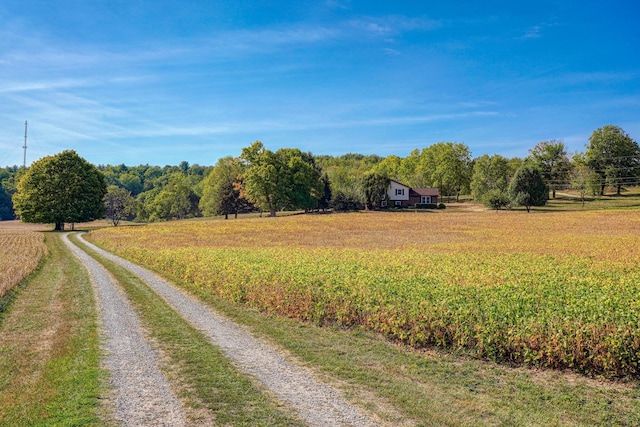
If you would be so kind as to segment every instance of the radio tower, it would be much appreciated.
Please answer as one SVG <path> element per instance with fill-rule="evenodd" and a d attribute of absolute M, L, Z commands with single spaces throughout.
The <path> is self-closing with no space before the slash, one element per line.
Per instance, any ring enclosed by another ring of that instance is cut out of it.
<path fill-rule="evenodd" d="M 26 160 L 27 142 L 27 131 L 28 123 L 29 122 L 25 121 L 25 126 L 24 143 L 23 147 L 24 151 L 23 168 L 27 169 L 26 168 Z"/>

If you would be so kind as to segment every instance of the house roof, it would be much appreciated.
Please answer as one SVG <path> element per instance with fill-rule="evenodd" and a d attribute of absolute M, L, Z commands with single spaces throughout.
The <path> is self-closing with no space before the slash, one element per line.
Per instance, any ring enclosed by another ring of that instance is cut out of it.
<path fill-rule="evenodd" d="M 437 188 L 412 188 L 411 191 L 415 193 L 419 196 L 439 196 L 439 189 Z"/>

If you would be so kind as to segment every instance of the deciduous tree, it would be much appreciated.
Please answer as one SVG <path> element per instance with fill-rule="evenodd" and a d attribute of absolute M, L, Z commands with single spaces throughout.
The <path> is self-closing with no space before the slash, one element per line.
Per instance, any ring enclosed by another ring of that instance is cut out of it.
<path fill-rule="evenodd" d="M 105 216 L 114 226 L 118 226 L 121 220 L 131 216 L 135 215 L 135 200 L 127 189 L 113 185 L 107 186 L 107 192 L 104 197 L 105 211 Z"/>
<path fill-rule="evenodd" d="M 362 189 L 365 199 L 365 205 L 367 209 L 371 209 L 374 207 L 380 207 L 381 201 L 385 199 L 391 179 L 388 176 L 381 173 L 371 173 L 364 176 L 362 183 Z"/>
<path fill-rule="evenodd" d="M 567 155 L 567 151 L 566 147 L 562 141 L 554 140 L 539 142 L 534 148 L 529 150 L 530 154 L 529 161 L 540 170 L 544 179 L 551 190 L 552 194 L 552 198 L 556 198 L 556 189 L 561 185 L 566 183 L 569 178 L 571 167 L 571 163 Z"/>
<path fill-rule="evenodd" d="M 242 210 L 246 210 L 252 205 L 242 196 L 241 187 L 242 182 L 241 177 L 245 170 L 242 163 L 239 159 L 231 157 L 226 157 L 218 160 L 212 171 L 204 179 L 202 183 L 203 189 L 202 196 L 200 200 L 200 208 L 204 215 L 210 216 L 215 215 L 224 215 L 227 219 L 229 214 L 236 214 Z"/>
<path fill-rule="evenodd" d="M 17 186 L 17 192 L 13 197 L 15 211 L 23 222 L 34 223 L 55 224 L 55 230 L 63 230 L 65 222 L 71 223 L 82 222 L 103 218 L 104 208 L 103 198 L 107 191 L 104 176 L 97 168 L 79 156 L 75 151 L 68 150 L 54 156 L 47 156 L 33 163 L 26 173 L 21 178 Z"/>
<path fill-rule="evenodd" d="M 544 180 L 542 174 L 539 169 L 531 166 L 524 166 L 516 172 L 510 183 L 509 190 L 510 198 L 515 205 L 524 205 L 529 213 L 531 206 L 544 206 L 547 201 L 549 193 L 549 189 Z"/>
<path fill-rule="evenodd" d="M 511 177 L 510 167 L 508 159 L 500 155 L 496 155 L 490 156 L 485 154 L 474 160 L 473 173 L 471 183 L 471 190 L 474 200 L 487 204 L 487 196 L 491 192 L 494 196 L 496 190 L 506 195 Z"/>
<path fill-rule="evenodd" d="M 245 191 L 250 201 L 263 209 L 269 210 L 270 216 L 275 216 L 277 211 L 285 208 L 294 209 L 305 209 L 316 208 L 324 190 L 321 178 L 321 169 L 315 165 L 314 157 L 309 153 L 304 153 L 297 149 L 284 148 L 274 152 L 267 150 L 261 142 L 257 141 L 250 146 L 243 149 L 240 157 L 245 163 L 247 169 L 243 176 Z"/>
<path fill-rule="evenodd" d="M 640 177 L 640 147 L 624 130 L 617 126 L 608 125 L 594 131 L 589 139 L 589 143 L 585 156 L 587 165 L 601 177 L 601 188 L 600 193 L 602 196 L 606 185 L 616 186 L 618 196 L 624 184 L 637 184 Z"/>

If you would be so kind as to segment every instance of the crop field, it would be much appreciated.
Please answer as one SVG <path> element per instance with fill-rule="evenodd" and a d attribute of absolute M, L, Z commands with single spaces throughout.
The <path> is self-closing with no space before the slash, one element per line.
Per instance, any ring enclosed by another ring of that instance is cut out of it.
<path fill-rule="evenodd" d="M 47 248 L 44 242 L 44 235 L 38 232 L 22 230 L 18 231 L 4 229 L 0 229 L 0 299 L 32 271 L 36 268 L 42 256 L 47 253 Z"/>
<path fill-rule="evenodd" d="M 359 325 L 415 347 L 435 346 L 468 352 L 475 356 L 510 364 L 570 369 L 583 373 L 615 377 L 640 377 L 640 213 L 629 211 L 541 212 L 529 214 L 518 212 L 356 213 L 239 220 L 204 220 L 153 224 L 143 227 L 118 227 L 92 231 L 90 240 L 156 270 L 182 284 L 205 289 L 220 297 L 268 312 L 321 324 Z"/>

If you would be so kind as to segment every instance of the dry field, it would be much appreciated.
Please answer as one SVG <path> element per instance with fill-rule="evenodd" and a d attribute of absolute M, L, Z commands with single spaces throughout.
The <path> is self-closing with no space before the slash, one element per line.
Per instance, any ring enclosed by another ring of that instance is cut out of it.
<path fill-rule="evenodd" d="M 610 377 L 640 377 L 640 214 L 636 211 L 604 211 L 539 213 L 507 212 L 444 212 L 430 213 L 360 213 L 238 220 L 205 220 L 154 224 L 144 227 L 120 227 L 92 231 L 91 240 L 122 255 L 153 268 L 187 286 L 201 287 L 223 298 L 269 312 L 322 324 L 360 325 L 416 347 L 434 346 L 463 350 L 483 358 L 509 363 L 567 369 Z"/>
<path fill-rule="evenodd" d="M 2 297 L 32 271 L 36 268 L 42 256 L 47 253 L 47 248 L 44 242 L 44 235 L 34 230 L 40 230 L 37 226 L 24 225 L 15 221 L 9 221 L 5 222 L 0 222 L 0 299 Z"/>

